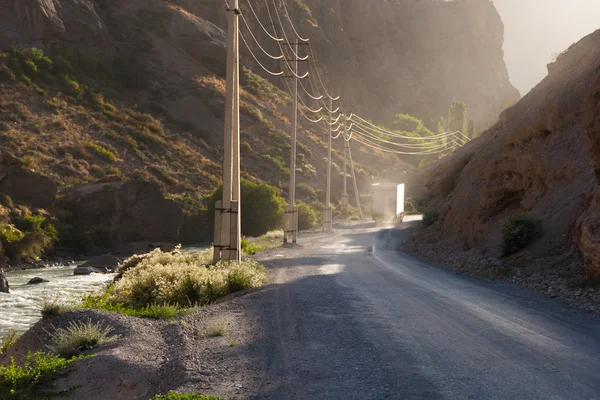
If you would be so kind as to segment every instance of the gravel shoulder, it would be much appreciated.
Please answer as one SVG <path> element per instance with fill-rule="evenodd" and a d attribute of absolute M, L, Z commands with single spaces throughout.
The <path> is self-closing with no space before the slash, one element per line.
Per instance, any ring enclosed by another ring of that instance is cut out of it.
<path fill-rule="evenodd" d="M 453 270 L 461 274 L 481 279 L 499 282 L 507 282 L 548 297 L 558 299 L 580 309 L 595 313 L 600 313 L 600 287 L 586 287 L 582 284 L 586 279 L 581 255 L 575 252 L 548 256 L 543 258 L 535 258 L 525 250 L 511 257 L 501 258 L 497 249 L 480 248 L 468 249 L 462 247 L 452 240 L 442 240 L 437 224 L 429 228 L 423 228 L 420 223 L 413 222 L 408 229 L 394 231 L 396 248 L 413 255 L 422 260 L 435 264 L 439 267 Z"/>

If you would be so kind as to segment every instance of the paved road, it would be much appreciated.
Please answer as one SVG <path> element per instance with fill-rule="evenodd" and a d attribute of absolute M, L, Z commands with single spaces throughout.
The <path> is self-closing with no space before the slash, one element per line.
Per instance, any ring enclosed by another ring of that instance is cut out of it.
<path fill-rule="evenodd" d="M 275 286 L 265 298 L 270 349 L 264 354 L 265 378 L 247 397 L 259 399 L 600 399 L 600 318 L 581 313 L 557 302 L 508 285 L 482 282 L 457 275 L 431 266 L 395 251 L 394 246 L 404 233 L 357 227 L 339 230 L 331 237 L 318 237 L 305 242 L 304 248 L 278 254 L 266 263 L 274 270 Z"/>

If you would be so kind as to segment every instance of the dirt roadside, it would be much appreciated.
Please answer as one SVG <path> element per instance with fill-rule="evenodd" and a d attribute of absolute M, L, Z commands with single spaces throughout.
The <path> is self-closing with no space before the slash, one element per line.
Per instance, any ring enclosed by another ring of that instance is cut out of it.
<path fill-rule="evenodd" d="M 60 396 L 65 399 L 110 400 L 148 399 L 155 394 L 174 390 L 178 392 L 196 392 L 234 400 L 247 398 L 246 393 L 257 393 L 259 388 L 269 384 L 269 379 L 263 375 L 268 369 L 269 357 L 275 345 L 269 332 L 270 316 L 275 312 L 271 294 L 285 279 L 277 269 L 270 269 L 271 283 L 263 287 L 233 294 L 212 305 L 195 309 L 186 315 L 169 321 L 155 321 L 95 310 L 73 310 L 61 315 L 43 319 L 24 334 L 18 343 L 0 358 L 0 364 L 8 364 L 11 356 L 21 363 L 29 351 L 46 350 L 55 328 L 65 328 L 73 320 L 98 322 L 115 329 L 112 334 L 120 336 L 117 341 L 91 351 L 94 356 L 77 362 L 68 370 L 58 374 L 58 379 L 41 389 L 40 396 Z M 276 248 L 259 255 L 257 259 L 269 268 L 269 261 L 279 257 L 287 257 L 295 249 Z M 310 248 L 312 241 L 322 240 L 323 234 L 311 234 L 302 238 L 302 246 Z"/>
<path fill-rule="evenodd" d="M 452 240 L 442 240 L 438 225 L 424 229 L 420 223 L 413 223 L 398 239 L 397 248 L 427 262 L 433 263 L 443 268 L 449 268 L 459 273 L 481 279 L 507 282 L 565 302 L 585 311 L 600 313 L 600 287 L 586 287 L 586 278 L 583 266 L 583 258 L 577 253 L 569 253 L 538 258 L 532 257 L 526 250 L 507 258 L 500 258 L 498 249 L 470 249 L 462 247 Z"/>

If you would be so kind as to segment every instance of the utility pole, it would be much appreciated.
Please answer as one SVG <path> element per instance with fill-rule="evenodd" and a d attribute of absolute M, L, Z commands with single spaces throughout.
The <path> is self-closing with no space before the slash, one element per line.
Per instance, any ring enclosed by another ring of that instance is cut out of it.
<path fill-rule="evenodd" d="M 355 169 L 352 157 L 351 150 L 350 146 L 348 144 L 348 152 L 350 161 L 350 165 L 352 174 L 354 188 L 354 192 L 356 201 L 356 206 L 359 212 L 359 215 L 361 219 L 363 219 L 363 215 L 360 203 L 360 199 L 357 184 L 355 173 Z"/>
<path fill-rule="evenodd" d="M 296 161 L 297 139 L 297 127 L 298 107 L 297 103 L 298 95 L 299 49 L 299 44 L 297 40 L 294 44 L 295 50 L 293 78 L 294 83 L 293 86 L 293 128 L 291 138 L 290 173 L 289 196 L 289 200 L 286 209 L 286 220 L 284 234 L 284 245 L 291 241 L 295 245 L 297 241 L 298 225 L 298 209 L 295 204 L 295 194 L 296 184 L 295 180 L 296 174 Z"/>
<path fill-rule="evenodd" d="M 332 222 L 333 216 L 331 204 L 331 168 L 332 162 L 331 158 L 332 154 L 332 125 L 331 127 L 332 116 L 333 102 L 331 98 L 329 100 L 329 104 L 328 139 L 328 147 L 327 170 L 326 195 L 325 204 L 325 209 L 323 214 L 324 218 L 324 230 L 328 232 L 332 230 Z"/>
<path fill-rule="evenodd" d="M 240 152 L 239 133 L 239 14 L 238 0 L 232 0 L 233 7 L 228 9 L 228 32 L 226 84 L 224 143 L 223 174 L 223 181 L 222 200 L 217 202 L 215 209 L 214 252 L 213 262 L 224 260 L 241 261 L 241 251 L 240 247 L 241 239 L 240 190 L 240 163 L 239 156 Z"/>
<path fill-rule="evenodd" d="M 346 206 L 350 203 L 348 201 L 347 186 L 347 152 L 348 142 L 345 138 L 345 134 L 347 134 L 346 129 L 346 124 L 345 113 L 344 116 L 344 125 L 343 146 L 343 158 L 344 156 L 343 163 L 343 190 L 341 202 L 342 205 Z"/>

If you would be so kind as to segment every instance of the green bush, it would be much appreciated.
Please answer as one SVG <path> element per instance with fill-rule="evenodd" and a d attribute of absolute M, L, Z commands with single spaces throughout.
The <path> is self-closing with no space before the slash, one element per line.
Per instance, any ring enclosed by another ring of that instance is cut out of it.
<path fill-rule="evenodd" d="M 149 400 L 225 400 L 219 397 L 205 396 L 197 393 L 179 394 L 171 391 L 166 395 L 157 394 Z"/>
<path fill-rule="evenodd" d="M 85 357 L 81 356 L 68 359 L 57 355 L 48 354 L 40 351 L 33 354 L 28 353 L 23 365 L 17 365 L 13 356 L 9 365 L 0 365 L 0 399 L 19 399 L 28 398 L 37 385 L 49 380 L 52 375 L 58 370 L 67 368 L 72 363 Z"/>
<path fill-rule="evenodd" d="M 428 227 L 434 224 L 439 220 L 440 214 L 439 212 L 435 211 L 428 211 L 423 215 L 423 219 L 422 222 L 423 226 Z"/>
<path fill-rule="evenodd" d="M 503 255 L 510 255 L 523 249 L 535 241 L 541 233 L 543 224 L 541 218 L 531 214 L 522 214 L 520 215 L 510 216 L 503 221 L 502 228 L 502 242 L 501 247 Z"/>
<path fill-rule="evenodd" d="M 316 200 L 318 199 L 317 194 L 313 188 L 309 185 L 305 183 L 301 183 L 296 185 L 296 192 L 298 196 L 298 197 L 309 200 Z"/>
<path fill-rule="evenodd" d="M 308 204 L 303 202 L 298 202 L 298 229 L 301 231 L 312 229 L 317 223 L 318 217 L 316 212 L 312 206 Z"/>
<path fill-rule="evenodd" d="M 98 144 L 91 142 L 87 142 L 86 145 L 87 149 L 91 150 L 92 151 L 99 157 L 107 161 L 111 162 L 115 162 L 117 159 L 116 155 L 110 150 L 105 148 L 102 146 Z"/>
<path fill-rule="evenodd" d="M 19 220 L 16 224 L 19 229 L 26 232 L 36 232 L 44 234 L 49 240 L 54 241 L 58 240 L 58 232 L 55 226 L 42 215 L 27 214 Z"/>
<path fill-rule="evenodd" d="M 283 215 L 285 207 L 285 200 L 280 196 L 275 188 L 267 184 L 261 183 L 255 183 L 242 178 L 241 181 L 241 190 L 242 234 L 251 237 L 257 237 L 272 230 L 281 228 L 283 220 Z M 222 198 L 222 187 L 215 190 L 208 198 L 208 207 L 209 215 L 215 215 L 215 203 Z"/>
<path fill-rule="evenodd" d="M 413 215 L 418 214 L 418 210 L 417 209 L 413 204 L 411 200 L 412 199 L 406 198 L 405 201 L 404 209 L 405 215 Z"/>
<path fill-rule="evenodd" d="M 241 245 L 243 254 L 246 255 L 254 255 L 258 253 L 263 250 L 263 248 L 257 244 L 255 243 L 250 242 L 246 237 L 242 237 Z"/>
<path fill-rule="evenodd" d="M 12 82 L 16 81 L 16 76 L 14 72 L 11 68 L 4 64 L 0 64 L 0 82 Z"/>

